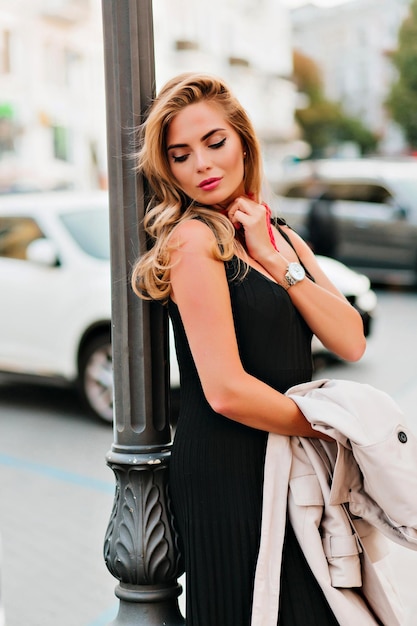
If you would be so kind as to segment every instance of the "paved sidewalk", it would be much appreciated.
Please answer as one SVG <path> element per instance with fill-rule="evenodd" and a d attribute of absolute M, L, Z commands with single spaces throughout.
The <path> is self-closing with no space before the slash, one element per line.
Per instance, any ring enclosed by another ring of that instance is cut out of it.
<path fill-rule="evenodd" d="M 3 384 L 0 377 L 0 534 L 3 546 L 1 563 L 2 589 L 6 614 L 6 626 L 107 626 L 116 616 L 119 604 L 114 592 L 117 582 L 106 569 L 103 556 L 104 538 L 112 509 L 115 483 L 113 473 L 104 461 L 113 441 L 112 428 L 85 415 L 75 395 L 68 391 Z"/>
<path fill-rule="evenodd" d="M 103 541 L 113 501 L 114 486 L 113 475 L 104 460 L 112 441 L 112 428 L 85 417 L 73 396 L 64 392 L 62 411 L 56 411 L 57 390 L 34 390 L 17 388 L 0 389 L 0 532 L 3 544 L 2 585 L 6 614 L 6 626 L 105 626 L 116 613 L 117 602 L 113 592 L 116 582 L 106 569 L 102 554 Z M 20 404 L 12 397 L 19 393 L 33 396 Z"/>

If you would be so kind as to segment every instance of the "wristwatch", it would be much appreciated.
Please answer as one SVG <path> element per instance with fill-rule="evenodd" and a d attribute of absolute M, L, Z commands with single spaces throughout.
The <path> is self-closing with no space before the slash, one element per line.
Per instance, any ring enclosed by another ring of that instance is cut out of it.
<path fill-rule="evenodd" d="M 305 271 L 301 264 L 296 262 L 291 262 L 288 266 L 284 277 L 285 281 L 281 285 L 287 290 L 292 286 L 302 281 L 305 277 Z"/>

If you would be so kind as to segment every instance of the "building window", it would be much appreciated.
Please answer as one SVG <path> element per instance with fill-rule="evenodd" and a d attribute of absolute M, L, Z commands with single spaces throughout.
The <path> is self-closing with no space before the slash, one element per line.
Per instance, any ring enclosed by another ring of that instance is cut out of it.
<path fill-rule="evenodd" d="M 250 62 L 246 59 L 242 57 L 232 56 L 228 57 L 228 62 L 230 66 L 246 67 L 247 69 L 250 65 Z"/>
<path fill-rule="evenodd" d="M 69 160 L 68 132 L 67 128 L 60 126 L 52 126 L 53 140 L 53 149 L 54 157 L 61 160 L 65 161 Z"/>
<path fill-rule="evenodd" d="M 0 31 L 0 74 L 9 74 L 11 71 L 11 34 L 9 30 Z"/>
<path fill-rule="evenodd" d="M 199 49 L 199 45 L 198 42 L 184 39 L 179 39 L 175 41 L 175 49 L 178 51 L 195 51 Z"/>
<path fill-rule="evenodd" d="M 14 152 L 14 141 L 16 133 L 16 127 L 13 119 L 14 115 L 13 106 L 7 102 L 0 102 L 0 160 L 5 154 Z"/>

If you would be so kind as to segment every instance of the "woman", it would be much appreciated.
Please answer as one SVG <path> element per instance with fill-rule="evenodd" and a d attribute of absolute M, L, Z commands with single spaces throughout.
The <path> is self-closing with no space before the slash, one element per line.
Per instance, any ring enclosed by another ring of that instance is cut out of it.
<path fill-rule="evenodd" d="M 264 458 L 268 433 L 318 437 L 292 400 L 283 394 L 290 386 L 310 380 L 312 372 L 311 337 L 314 332 L 328 349 L 349 361 L 361 358 L 365 348 L 362 319 L 322 272 L 309 246 L 284 224 L 271 228 L 268 208 L 261 200 L 262 178 L 260 148 L 248 116 L 222 80 L 210 76 L 186 74 L 167 83 L 151 107 L 144 129 L 142 145 L 137 162 L 155 193 L 144 225 L 155 244 L 138 262 L 133 273 L 133 286 L 139 296 L 167 302 L 174 329 L 181 379 L 181 405 L 171 459 L 169 487 L 186 570 L 186 615 L 189 626 L 249 626 L 251 619 L 252 591 L 260 538 Z M 284 546 L 279 624 L 283 626 L 334 625 L 338 624 L 308 566 L 289 525 Z"/>

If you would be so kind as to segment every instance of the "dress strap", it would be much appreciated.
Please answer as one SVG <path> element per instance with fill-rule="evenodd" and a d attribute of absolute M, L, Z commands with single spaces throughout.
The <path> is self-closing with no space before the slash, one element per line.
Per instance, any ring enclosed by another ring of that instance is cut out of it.
<path fill-rule="evenodd" d="M 290 226 L 289 226 L 284 218 L 276 217 L 278 218 L 272 218 L 271 222 L 273 223 L 283 237 L 292 248 L 297 256 L 300 263 L 304 269 L 309 279 L 315 282 L 314 278 L 301 260 L 290 238 L 286 232 L 280 226 L 286 226 L 292 230 Z"/>

